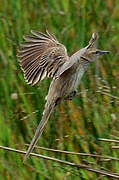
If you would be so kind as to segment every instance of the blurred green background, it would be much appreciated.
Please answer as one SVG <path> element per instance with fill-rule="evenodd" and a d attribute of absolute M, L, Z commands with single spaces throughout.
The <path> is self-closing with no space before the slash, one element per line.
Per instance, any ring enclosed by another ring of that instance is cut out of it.
<path fill-rule="evenodd" d="M 45 98 L 51 80 L 47 79 L 42 82 L 39 86 L 30 87 L 25 81 L 16 56 L 19 45 L 23 40 L 23 34 L 29 34 L 31 29 L 44 32 L 47 29 L 56 35 L 57 39 L 67 47 L 69 56 L 82 47 L 86 46 L 93 32 L 99 32 L 99 49 L 110 50 L 111 54 L 102 58 L 90 66 L 84 76 L 80 85 L 79 90 L 81 92 L 80 96 L 73 99 L 73 101 L 67 101 L 58 106 L 52 114 L 50 119 L 41 138 L 37 145 L 51 148 L 77 152 L 94 153 L 119 157 L 119 150 L 112 150 L 112 143 L 106 143 L 98 140 L 98 138 L 119 138 L 119 125 L 118 121 L 119 117 L 119 0 L 106 0 L 104 1 L 98 0 L 26 0 L 0 0 L 0 145 L 7 146 L 18 149 L 25 150 L 26 148 L 25 143 L 30 143 L 38 124 L 41 119 L 45 102 Z M 11 152 L 0 150 L 0 180 L 26 180 L 30 179 L 37 180 L 43 180 L 47 179 L 54 180 L 83 180 L 102 179 L 106 180 L 110 178 L 83 170 L 79 170 L 53 162 L 34 157 L 29 158 L 24 166 L 22 162 L 24 156 Z M 105 162 L 95 158 L 52 153 L 41 150 L 36 150 L 36 152 L 57 158 L 77 163 L 93 164 L 96 169 L 102 167 L 106 170 L 114 172 L 119 173 L 119 161 L 113 161 Z"/>

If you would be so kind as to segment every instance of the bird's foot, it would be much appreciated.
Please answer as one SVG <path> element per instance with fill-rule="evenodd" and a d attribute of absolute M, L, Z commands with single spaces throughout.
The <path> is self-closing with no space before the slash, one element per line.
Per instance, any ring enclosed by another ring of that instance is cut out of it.
<path fill-rule="evenodd" d="M 74 97 L 78 95 L 78 93 L 75 89 L 75 91 L 72 91 L 66 98 L 65 96 L 65 100 L 72 100 Z"/>

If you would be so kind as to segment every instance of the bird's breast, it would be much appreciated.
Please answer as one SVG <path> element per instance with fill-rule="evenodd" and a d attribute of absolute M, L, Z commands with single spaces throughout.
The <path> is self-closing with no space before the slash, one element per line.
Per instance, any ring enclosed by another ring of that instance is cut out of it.
<path fill-rule="evenodd" d="M 81 66 L 77 67 L 77 68 L 74 74 L 72 74 L 70 85 L 70 91 L 77 90 L 78 87 L 80 83 L 82 77 L 85 71 L 83 67 Z"/>
<path fill-rule="evenodd" d="M 72 91 L 77 90 L 78 87 L 80 83 L 80 81 L 85 71 L 83 67 L 81 66 L 83 65 L 77 65 L 79 66 L 74 67 L 66 72 L 57 79 L 54 79 L 51 84 L 49 90 L 47 98 L 48 101 L 59 98 L 63 99 L 69 95 Z"/>

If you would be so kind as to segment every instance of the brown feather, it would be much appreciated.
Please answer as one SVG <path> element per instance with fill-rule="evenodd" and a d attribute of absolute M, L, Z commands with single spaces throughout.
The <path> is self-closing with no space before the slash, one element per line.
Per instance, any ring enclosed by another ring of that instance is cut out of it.
<path fill-rule="evenodd" d="M 24 36 L 25 42 L 21 43 L 22 48 L 20 50 L 19 48 L 19 53 L 18 55 L 20 64 L 22 69 L 24 73 L 24 76 L 28 84 L 34 85 L 35 84 L 39 81 L 43 80 L 46 77 L 52 77 L 56 72 L 59 68 L 60 66 L 66 62 L 68 58 L 66 50 L 64 46 L 58 42 L 55 36 L 47 31 L 45 32 L 48 34 L 44 34 L 40 32 L 35 31 L 31 31 L 32 35 L 33 36 L 29 36 L 29 35 Z"/>

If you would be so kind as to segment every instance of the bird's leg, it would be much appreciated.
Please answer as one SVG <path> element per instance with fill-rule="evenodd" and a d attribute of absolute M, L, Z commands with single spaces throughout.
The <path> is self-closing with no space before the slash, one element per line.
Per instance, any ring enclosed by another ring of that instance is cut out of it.
<path fill-rule="evenodd" d="M 65 100 L 71 100 L 76 96 L 78 95 L 78 91 L 76 90 L 72 91 L 66 98 L 65 96 Z"/>
<path fill-rule="evenodd" d="M 57 100 L 55 102 L 55 108 L 59 103 L 60 105 L 61 99 L 62 98 L 57 98 Z"/>

